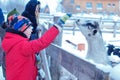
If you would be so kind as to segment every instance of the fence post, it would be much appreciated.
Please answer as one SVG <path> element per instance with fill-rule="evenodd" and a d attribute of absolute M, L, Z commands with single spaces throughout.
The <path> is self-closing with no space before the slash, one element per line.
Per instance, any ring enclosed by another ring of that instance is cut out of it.
<path fill-rule="evenodd" d="M 59 68 L 60 66 L 59 67 L 60 63 L 60 58 L 58 57 L 62 54 L 60 54 L 55 51 L 52 52 L 55 52 L 56 52 L 57 56 L 56 55 L 57 59 L 55 62 L 52 58 L 50 62 L 51 62 L 50 70 L 51 74 L 52 80 L 59 80 L 60 74 Z M 62 36 L 63 30 L 61 30 L 61 31 L 56 38 L 53 43 L 58 45 L 59 46 L 63 45 L 62 44 Z M 54 16 L 53 20 L 54 22 L 55 24 L 59 18 L 59 16 Z M 51 53 L 51 52 L 48 52 L 48 54 Z M 51 26 L 50 24 L 49 27 Z M 54 50 L 54 49 L 53 48 L 53 50 Z"/>
<path fill-rule="evenodd" d="M 49 67 L 48 63 L 49 65 L 48 60 L 46 56 L 46 50 L 43 50 L 41 54 L 42 59 L 45 73 L 46 78 L 45 76 L 46 80 L 59 80 L 59 73 L 60 75 L 59 70 L 59 63 L 57 63 L 61 60 L 59 60 L 59 55 L 57 56 L 58 58 L 58 60 L 55 62 L 51 59 L 50 63 L 51 61 L 50 65 L 51 63 L 50 69 L 49 71 Z M 62 42 L 62 32 L 64 31 L 61 31 L 54 41 L 53 43 L 58 44 L 56 45 L 61 46 Z M 57 16 L 55 16 L 54 19 L 54 23 L 56 23 L 56 21 L 57 21 L 59 17 Z M 48 29 L 54 24 L 47 23 L 49 24 L 45 25 L 49 28 Z M 44 27 L 42 27 L 42 34 L 46 31 Z M 57 52 L 56 54 L 58 54 Z M 48 54 L 49 54 L 49 53 L 48 52 Z"/>
<path fill-rule="evenodd" d="M 62 36 L 63 30 L 61 30 L 61 31 L 54 41 L 53 43 L 58 44 L 56 45 L 62 46 Z M 55 24 L 59 18 L 59 16 L 54 16 L 53 20 L 54 22 Z"/>
<path fill-rule="evenodd" d="M 114 29 L 113 34 L 114 39 L 116 36 L 117 24 L 116 20 L 115 22 L 114 20 L 113 31 Z"/>
<path fill-rule="evenodd" d="M 45 77 L 46 75 L 45 79 L 48 80 L 52 80 L 51 77 L 50 70 L 49 69 L 48 60 L 46 54 L 46 50 L 44 50 L 46 49 L 42 50 L 41 55 L 42 60 L 44 65 Z"/>

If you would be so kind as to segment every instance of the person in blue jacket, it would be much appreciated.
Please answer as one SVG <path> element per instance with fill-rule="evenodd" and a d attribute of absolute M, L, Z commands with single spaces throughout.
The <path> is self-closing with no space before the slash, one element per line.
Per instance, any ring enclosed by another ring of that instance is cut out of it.
<path fill-rule="evenodd" d="M 4 20 L 4 16 L 1 8 L 0 9 L 0 27 L 2 25 L 5 19 Z"/>

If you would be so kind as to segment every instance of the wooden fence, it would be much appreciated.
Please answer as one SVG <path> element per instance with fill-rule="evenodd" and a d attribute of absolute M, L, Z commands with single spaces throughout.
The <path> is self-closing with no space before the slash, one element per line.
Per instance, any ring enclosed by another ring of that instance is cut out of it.
<path fill-rule="evenodd" d="M 75 56 L 69 52 L 63 49 L 56 45 L 52 44 L 46 49 L 47 56 L 48 54 L 51 58 L 50 72 L 51 74 L 52 80 L 60 80 L 58 79 L 62 76 L 58 75 L 60 74 L 59 72 L 59 70 L 60 72 L 59 67 L 62 66 L 72 74 L 76 77 L 77 77 L 77 80 L 109 80 L 109 78 L 108 73 L 106 73 L 96 68 L 95 65 L 92 64 L 82 59 L 77 57 L 78 56 Z M 72 80 L 71 78 L 70 80 Z"/>

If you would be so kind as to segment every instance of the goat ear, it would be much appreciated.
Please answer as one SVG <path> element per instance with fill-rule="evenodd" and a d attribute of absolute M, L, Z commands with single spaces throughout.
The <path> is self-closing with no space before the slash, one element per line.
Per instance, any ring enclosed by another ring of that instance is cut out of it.
<path fill-rule="evenodd" d="M 97 28 L 99 27 L 99 23 L 95 21 L 94 24 Z"/>
<path fill-rule="evenodd" d="M 94 31 L 93 29 L 93 34 L 94 36 L 97 32 L 96 28 Z"/>

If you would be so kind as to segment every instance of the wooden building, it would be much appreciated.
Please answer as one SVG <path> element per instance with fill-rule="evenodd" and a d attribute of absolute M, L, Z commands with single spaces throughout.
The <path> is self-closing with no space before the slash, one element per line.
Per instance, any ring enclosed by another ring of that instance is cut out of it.
<path fill-rule="evenodd" d="M 66 12 L 77 13 L 83 12 L 84 13 L 91 13 L 89 12 L 96 13 L 111 14 L 119 14 L 120 12 L 120 0 L 63 0 L 62 4 L 63 4 L 64 7 Z"/>

